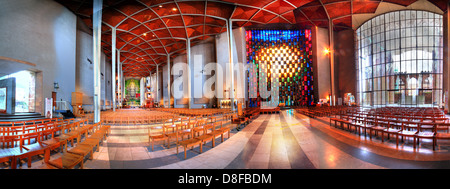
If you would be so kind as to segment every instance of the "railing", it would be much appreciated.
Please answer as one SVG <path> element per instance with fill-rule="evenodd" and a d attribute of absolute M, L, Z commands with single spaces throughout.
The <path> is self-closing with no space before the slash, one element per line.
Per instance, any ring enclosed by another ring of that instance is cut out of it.
<path fill-rule="evenodd" d="M 70 108 L 71 104 L 69 102 L 65 101 L 56 101 L 56 110 L 70 110 Z"/>

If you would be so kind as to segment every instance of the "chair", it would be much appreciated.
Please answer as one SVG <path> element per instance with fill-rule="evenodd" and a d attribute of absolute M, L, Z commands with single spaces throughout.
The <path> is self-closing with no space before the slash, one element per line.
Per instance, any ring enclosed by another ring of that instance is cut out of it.
<path fill-rule="evenodd" d="M 2 143 L 2 147 L 3 149 L 8 148 L 14 148 L 16 143 L 19 142 L 20 142 L 20 135 L 8 135 L 4 136 L 0 136 L 0 142 Z"/>
<path fill-rule="evenodd" d="M 201 140 L 203 144 L 206 144 L 207 141 L 212 141 L 212 146 L 214 147 L 215 143 L 214 145 L 214 139 L 215 135 L 211 133 L 212 134 L 208 133 L 208 130 L 213 129 L 214 129 L 213 125 L 212 124 L 208 124 L 203 126 L 203 131 L 202 135 L 200 135 L 197 137 L 196 138 Z"/>
<path fill-rule="evenodd" d="M 178 146 L 182 146 L 184 149 L 184 159 L 186 159 L 186 153 L 187 149 L 191 147 L 192 149 L 195 145 L 199 145 L 200 147 L 200 153 L 202 153 L 203 141 L 199 139 L 194 137 L 193 129 L 191 133 L 191 138 L 186 140 L 180 141 L 177 144 L 177 155 L 178 153 Z"/>
<path fill-rule="evenodd" d="M 166 125 L 164 124 L 163 126 L 165 130 L 165 134 L 167 138 L 168 146 L 169 149 L 170 147 L 170 140 L 171 138 L 175 138 L 177 143 L 178 139 L 178 125 L 176 124 Z M 173 132 L 167 132 L 170 128 L 172 131 Z"/>
<path fill-rule="evenodd" d="M 221 120 L 220 124 L 220 128 L 216 129 L 215 132 L 220 132 L 221 134 L 221 142 L 225 141 L 224 140 L 224 137 L 223 137 L 226 132 L 228 133 L 228 139 L 230 136 L 230 127 L 223 127 L 223 123 Z"/>
<path fill-rule="evenodd" d="M 386 129 L 382 132 L 382 140 L 384 140 L 384 134 L 386 133 L 388 136 L 388 140 L 390 137 L 390 135 L 396 135 L 397 137 L 395 138 L 399 138 L 398 137 L 398 133 L 402 130 L 398 128 L 398 123 L 397 125 L 398 121 L 396 120 L 389 120 L 387 124 L 387 125 Z"/>
<path fill-rule="evenodd" d="M 370 127 L 369 132 L 369 136 L 371 140 L 372 136 L 372 131 L 374 131 L 375 136 L 376 136 L 378 132 L 382 132 L 383 133 L 386 128 L 384 125 L 384 122 L 380 122 L 380 120 L 376 118 L 374 124 L 376 124 L 372 127 Z M 384 142 L 384 138 L 382 136 L 382 142 Z"/>
<path fill-rule="evenodd" d="M 44 153 L 47 148 L 47 146 L 40 142 L 41 134 L 41 132 L 33 132 L 31 133 L 26 133 L 21 135 L 20 140 L 19 152 L 17 153 L 15 157 L 19 159 L 19 160 L 27 158 L 28 160 L 28 167 L 31 167 L 31 161 L 33 156 L 44 154 Z M 33 141 L 31 140 L 34 139 L 35 143 L 31 144 L 28 141 L 28 144 L 25 144 L 25 140 L 29 141 Z"/>
<path fill-rule="evenodd" d="M 412 137 L 414 141 L 413 144 L 415 150 L 415 145 L 416 145 L 415 141 L 416 133 L 419 131 L 415 130 L 412 130 L 411 127 L 415 127 L 417 128 L 418 123 L 416 122 L 406 121 L 402 121 L 402 127 L 400 131 L 398 132 L 396 140 L 397 147 L 398 147 L 399 139 L 400 136 L 403 143 L 403 137 Z"/>
<path fill-rule="evenodd" d="M 440 124 L 436 125 L 436 128 L 435 143 L 437 147 L 437 141 L 440 140 L 450 140 L 450 135 L 449 131 L 450 123 L 446 122 L 442 123 L 438 123 Z M 445 132 L 438 132 L 440 131 L 447 131 Z"/>
<path fill-rule="evenodd" d="M 417 145 L 419 145 L 420 138 L 421 139 L 432 139 L 433 151 L 435 150 L 435 145 L 436 139 L 435 141 L 436 129 L 436 124 L 434 124 L 430 131 L 430 124 L 429 123 L 422 125 L 423 124 L 419 124 L 418 131 L 415 136 L 415 140 L 417 140 Z"/>
<path fill-rule="evenodd" d="M 358 134 L 361 135 L 361 130 L 364 129 L 364 134 L 366 137 L 365 133 L 366 134 L 367 129 L 371 129 L 369 128 L 375 125 L 374 122 L 374 120 L 370 118 L 366 118 L 368 117 L 364 118 L 364 119 L 362 123 L 358 128 Z"/>
<path fill-rule="evenodd" d="M 184 140 L 184 136 L 188 136 L 189 138 L 189 136 L 192 131 L 191 126 L 191 125 L 193 125 L 188 122 L 185 122 L 178 124 L 178 128 L 179 126 L 180 130 L 178 130 L 178 136 L 182 137 L 181 138 L 181 140 Z"/>
<path fill-rule="evenodd" d="M 166 140 L 168 139 L 165 133 L 165 127 L 163 126 L 158 126 L 150 127 L 149 125 L 148 130 L 149 138 L 149 142 L 151 142 L 152 148 L 152 152 L 154 149 L 154 142 L 159 141 L 164 141 L 164 145 Z M 156 130 L 161 132 L 159 133 L 153 133 L 152 130 Z"/>
<path fill-rule="evenodd" d="M 45 126 L 47 127 L 41 132 L 41 136 L 40 141 L 44 144 L 46 145 L 51 149 L 49 150 L 53 150 L 60 147 L 61 146 L 61 142 L 58 139 L 54 138 L 55 129 L 53 125 L 51 124 Z"/>
<path fill-rule="evenodd" d="M 80 168 L 83 169 L 83 161 L 84 157 L 80 155 L 66 152 L 64 152 L 61 157 L 58 158 L 54 160 L 49 160 L 46 162 L 45 163 L 60 169 L 71 169 L 75 167 L 76 165 L 80 164 Z"/>
<path fill-rule="evenodd" d="M 360 116 L 353 116 L 351 119 L 350 123 L 348 123 L 349 129 L 351 132 L 351 128 L 354 127 L 354 131 L 357 132 L 360 130 L 358 129 L 364 125 L 363 118 L 362 120 Z"/>

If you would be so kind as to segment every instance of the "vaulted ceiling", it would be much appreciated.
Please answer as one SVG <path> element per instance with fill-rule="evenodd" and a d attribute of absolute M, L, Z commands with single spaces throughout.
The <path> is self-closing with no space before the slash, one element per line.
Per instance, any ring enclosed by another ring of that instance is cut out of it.
<path fill-rule="evenodd" d="M 373 13 L 381 2 L 387 2 L 407 6 L 418 0 L 103 0 L 102 24 L 102 49 L 109 58 L 111 54 L 112 28 L 116 28 L 117 49 L 121 51 L 120 58 L 123 65 L 124 76 L 137 77 L 148 76 L 150 71 L 155 69 L 156 64 L 162 65 L 166 64 L 168 53 L 173 57 L 185 53 L 187 38 L 192 46 L 212 38 L 216 35 L 227 31 L 226 23 L 228 18 L 232 20 L 233 28 L 272 23 L 297 24 L 301 26 L 308 26 L 328 27 L 328 19 L 332 20 L 336 28 L 352 28 L 352 14 Z M 88 27 L 92 28 L 92 19 L 93 0 L 56 0 L 80 17 Z M 445 0 L 428 0 L 443 10 L 447 9 L 447 5 Z"/>

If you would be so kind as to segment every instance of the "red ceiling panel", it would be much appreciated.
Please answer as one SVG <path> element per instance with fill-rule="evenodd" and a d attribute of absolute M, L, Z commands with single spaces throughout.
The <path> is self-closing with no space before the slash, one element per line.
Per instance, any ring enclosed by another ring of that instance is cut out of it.
<path fill-rule="evenodd" d="M 114 27 L 115 26 L 120 23 L 120 22 L 126 18 L 127 17 L 123 14 L 113 9 L 106 9 L 102 12 L 102 16 L 103 22 L 105 22 L 109 24 Z"/>
<path fill-rule="evenodd" d="M 376 1 L 370 1 L 366 2 L 362 1 L 354 1 L 352 5 L 353 10 L 353 14 L 359 14 L 370 13 L 374 13 L 378 7 L 378 6 L 380 2 Z"/>
<path fill-rule="evenodd" d="M 157 6 L 152 8 L 156 13 L 158 15 L 161 17 L 167 16 L 169 15 L 180 14 L 180 13 L 176 4 L 174 3 L 171 3 L 167 4 L 161 5 L 162 7 Z"/>
<path fill-rule="evenodd" d="M 219 34 L 222 29 L 222 27 L 215 27 L 207 26 L 206 24 L 205 28 L 205 32 L 209 34 Z"/>
<path fill-rule="evenodd" d="M 321 3 L 325 5 L 328 4 L 330 4 L 338 2 L 345 2 L 343 1 L 348 2 L 350 1 L 348 0 L 320 0 Z"/>
<path fill-rule="evenodd" d="M 178 5 L 180 9 L 183 14 L 198 14 L 203 15 L 205 12 L 205 2 L 199 1 L 196 1 L 192 2 L 178 2 Z"/>
<path fill-rule="evenodd" d="M 267 23 L 275 17 L 278 16 L 267 11 L 260 11 L 251 19 L 258 22 Z"/>
<path fill-rule="evenodd" d="M 124 14 L 129 16 L 130 15 L 134 14 L 141 10 L 146 9 L 146 6 L 136 1 L 123 1 L 113 6 L 115 9 Z"/>
<path fill-rule="evenodd" d="M 144 24 L 148 26 L 150 28 L 154 30 L 155 29 L 161 28 L 165 28 L 166 26 L 164 22 L 159 18 L 157 19 L 155 19 L 149 22 L 145 22 Z"/>
<path fill-rule="evenodd" d="M 149 9 L 145 9 L 133 15 L 133 19 L 134 17 L 137 21 L 141 22 L 145 22 L 159 17 L 151 10 Z"/>
<path fill-rule="evenodd" d="M 160 42 L 163 46 L 164 44 L 164 46 L 169 44 L 174 43 L 174 40 L 168 39 L 161 39 L 157 41 Z"/>
<path fill-rule="evenodd" d="M 228 2 L 236 4 L 248 5 L 256 7 L 262 7 L 273 1 L 274 0 L 223 0 L 224 2 Z"/>
<path fill-rule="evenodd" d="M 301 8 L 301 10 L 305 15 L 306 16 L 311 20 L 318 19 L 326 19 L 328 18 L 327 13 L 323 6 L 307 6 L 309 7 Z"/>
<path fill-rule="evenodd" d="M 230 18 L 235 6 L 233 5 L 226 4 L 215 2 L 208 2 L 207 5 L 206 14 L 208 15 L 220 17 L 225 18 Z"/>
<path fill-rule="evenodd" d="M 283 17 L 291 23 L 295 23 L 296 20 L 295 19 L 294 12 L 292 11 L 288 11 L 290 12 L 287 12 L 281 15 Z"/>
<path fill-rule="evenodd" d="M 270 21 L 268 22 L 271 23 L 290 23 L 290 22 L 286 20 L 281 17 L 278 17 L 278 16 L 274 18 Z"/>
<path fill-rule="evenodd" d="M 250 7 L 236 7 L 236 8 L 232 16 L 232 19 L 243 19 L 247 20 L 248 19 L 260 9 L 258 9 Z"/>
<path fill-rule="evenodd" d="M 336 27 L 351 28 L 352 26 L 352 19 L 351 15 L 347 15 L 347 16 L 337 19 L 334 19 L 333 21 L 333 25 Z"/>
<path fill-rule="evenodd" d="M 155 49 L 157 53 L 166 54 L 166 52 L 164 48 L 155 48 Z"/>
<path fill-rule="evenodd" d="M 136 37 L 134 34 L 128 33 L 123 33 L 120 35 L 118 35 L 118 39 L 119 38 L 126 42 L 130 41 Z"/>
<path fill-rule="evenodd" d="M 154 35 L 155 33 L 156 37 L 161 38 L 167 38 L 171 37 L 171 35 L 169 31 L 170 30 L 164 29 L 160 30 L 154 31 Z"/>
<path fill-rule="evenodd" d="M 139 22 L 136 21 L 130 18 L 128 18 L 122 22 L 117 28 L 122 30 L 129 31 L 135 27 L 135 26 L 139 25 Z"/>
<path fill-rule="evenodd" d="M 234 21 L 233 23 L 232 21 L 233 27 L 240 27 L 244 26 L 245 23 L 247 23 L 247 21 Z M 225 27 L 223 30 L 223 32 L 226 32 L 227 31 Z"/>
<path fill-rule="evenodd" d="M 184 23 L 182 17 L 178 15 L 173 16 L 167 17 L 162 18 L 164 22 L 167 26 L 168 27 L 172 27 L 183 26 L 184 28 Z"/>
<path fill-rule="evenodd" d="M 284 1 L 285 0 L 277 0 L 275 1 L 274 1 L 268 5 L 264 7 L 267 10 L 277 13 L 283 13 L 289 11 L 293 11 L 291 10 L 297 7 L 295 7 L 289 3 Z"/>
<path fill-rule="evenodd" d="M 140 24 L 139 25 L 130 30 L 130 32 L 139 36 L 139 35 L 143 35 L 145 33 L 147 36 L 147 33 L 150 33 L 150 31 L 145 25 L 141 24 Z"/>
<path fill-rule="evenodd" d="M 203 25 L 198 25 L 200 26 L 197 26 L 186 28 L 186 30 L 190 39 L 191 38 L 198 36 L 203 35 L 203 31 L 204 27 Z"/>
<path fill-rule="evenodd" d="M 213 25 L 222 26 L 226 25 L 226 21 L 225 20 L 217 19 L 212 17 L 206 16 L 205 19 L 205 24 Z"/>
<path fill-rule="evenodd" d="M 169 29 L 172 34 L 173 37 L 184 38 L 188 37 L 186 35 L 186 29 L 184 28 L 171 28 Z"/>
<path fill-rule="evenodd" d="M 173 0 L 103 0 L 104 7 L 103 16 L 102 35 L 102 47 L 108 57 L 111 50 L 111 29 L 107 24 L 117 28 L 117 48 L 121 49 L 121 59 L 127 62 L 125 75 L 142 76 L 148 75 L 148 71 L 155 68 L 141 65 L 160 63 L 165 64 L 166 56 L 162 55 L 151 55 L 158 53 L 162 54 L 173 53 L 172 57 L 185 53 L 186 43 L 186 38 L 191 38 L 191 46 L 209 37 L 227 31 L 226 24 L 226 19 L 232 19 L 233 27 L 242 27 L 260 24 L 273 23 L 293 23 L 303 26 L 311 26 L 328 27 L 328 18 L 332 19 L 336 29 L 351 27 L 351 14 L 374 13 L 380 2 L 387 2 L 407 6 L 418 0 L 224 0 L 220 1 L 190 0 L 177 1 Z M 78 15 L 85 22 L 88 27 L 92 28 L 92 1 L 68 0 L 56 0 Z M 447 2 L 442 0 L 428 0 L 444 11 L 447 10 Z M 140 58 L 144 60 L 137 61 L 136 58 Z"/>
<path fill-rule="evenodd" d="M 160 47 L 164 45 L 162 44 L 161 43 L 159 40 L 151 40 L 153 41 L 148 41 L 148 45 L 149 44 L 153 47 Z"/>
<path fill-rule="evenodd" d="M 344 16 L 352 14 L 351 13 L 351 3 L 349 2 L 337 2 L 339 3 L 335 3 L 324 5 L 324 6 L 330 18 L 333 19 L 335 18 Z"/>
<path fill-rule="evenodd" d="M 185 26 L 195 25 L 204 24 L 204 22 L 205 16 L 183 16 L 184 22 L 187 25 Z"/>
<path fill-rule="evenodd" d="M 311 2 L 315 0 L 285 0 L 285 1 L 290 3 L 294 5 L 295 7 L 299 7 Z"/>

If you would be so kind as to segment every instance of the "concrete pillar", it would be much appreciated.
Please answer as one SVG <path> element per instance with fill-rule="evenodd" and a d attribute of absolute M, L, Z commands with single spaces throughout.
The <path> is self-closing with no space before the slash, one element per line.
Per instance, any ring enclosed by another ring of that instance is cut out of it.
<path fill-rule="evenodd" d="M 159 64 L 157 64 L 156 67 L 156 93 L 155 98 L 156 96 L 156 101 L 158 104 L 158 106 L 160 101 L 159 96 Z"/>
<path fill-rule="evenodd" d="M 444 92 L 443 96 L 446 92 L 447 96 L 446 97 L 445 110 L 449 111 L 450 103 L 448 90 L 450 90 L 450 79 L 449 75 L 450 71 L 450 66 L 448 65 L 450 62 L 450 10 L 449 12 L 450 5 L 450 1 L 447 5 L 447 9 L 445 13 L 444 11 L 443 18 L 443 74 L 443 82 L 445 86 L 443 86 L 444 89 L 443 94 Z"/>
<path fill-rule="evenodd" d="M 186 50 L 187 68 L 187 75 L 188 79 L 187 83 L 188 97 L 188 107 L 190 110 L 192 106 L 191 103 L 193 103 L 193 99 L 191 99 L 192 95 L 191 94 L 191 85 L 192 87 L 191 78 L 191 54 L 190 43 L 190 39 L 187 39 L 186 42 Z"/>
<path fill-rule="evenodd" d="M 234 70 L 233 53 L 232 55 L 233 49 L 232 51 L 233 43 L 233 39 L 232 24 L 232 20 L 230 19 L 228 19 L 227 26 L 228 44 L 229 58 L 230 62 L 229 66 L 230 74 L 228 77 L 229 77 L 230 85 L 230 89 L 229 93 L 231 102 L 231 110 L 234 111 L 235 111 L 234 102 L 234 79 Z"/>
<path fill-rule="evenodd" d="M 170 94 L 171 90 L 170 79 L 171 74 L 169 73 L 171 73 L 170 70 L 170 56 L 168 53 L 167 58 L 167 79 L 168 89 L 167 87 L 168 93 L 168 108 L 172 107 L 171 106 Z"/>
<path fill-rule="evenodd" d="M 101 82 L 100 84 L 101 78 L 100 72 L 101 66 L 101 35 L 102 13 L 102 0 L 94 0 L 93 7 L 93 56 L 94 78 L 94 123 L 100 122 L 100 116 L 101 86 Z"/>
<path fill-rule="evenodd" d="M 121 92 L 122 86 L 121 82 L 122 76 L 121 77 L 122 64 L 120 60 L 120 50 L 117 50 L 117 64 L 118 62 L 117 75 L 118 75 L 117 82 L 118 89 L 117 89 L 120 93 L 121 94 L 119 99 L 117 99 L 119 102 L 119 108 L 121 108 L 122 103 L 122 99 L 123 93 Z"/>
<path fill-rule="evenodd" d="M 115 111 L 116 107 L 116 83 L 115 85 L 116 77 L 116 28 L 112 28 L 112 50 L 111 48 L 112 56 L 112 81 L 111 79 L 112 87 L 112 103 L 113 111 Z"/>
<path fill-rule="evenodd" d="M 334 43 L 333 34 L 334 36 L 333 25 L 332 20 L 329 20 L 329 30 L 328 28 L 329 34 L 329 47 L 330 51 L 329 55 L 330 65 L 330 69 L 331 87 L 331 95 L 330 102 L 331 100 L 331 105 L 336 105 L 336 97 L 335 78 L 335 74 L 334 55 Z"/>

